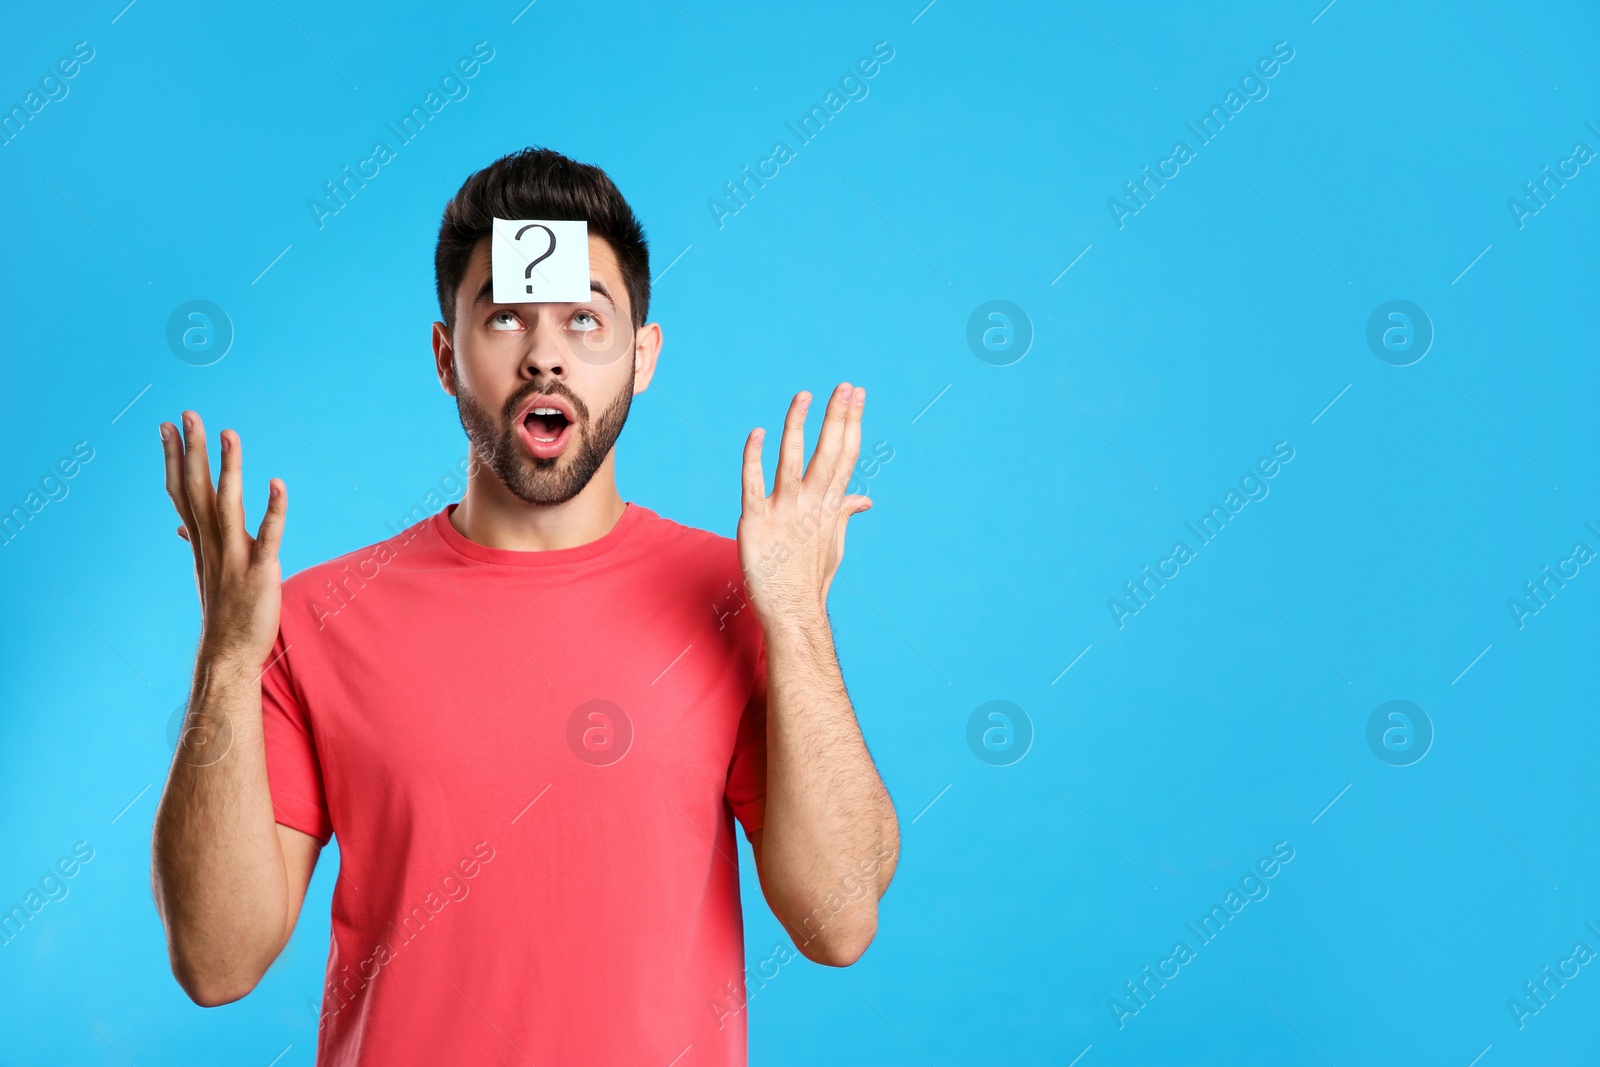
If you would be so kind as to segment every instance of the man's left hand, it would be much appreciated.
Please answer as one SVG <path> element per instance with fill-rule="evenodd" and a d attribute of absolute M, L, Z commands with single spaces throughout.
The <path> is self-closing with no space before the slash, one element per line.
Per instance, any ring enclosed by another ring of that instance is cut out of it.
<path fill-rule="evenodd" d="M 772 494 L 766 494 L 761 452 L 765 430 L 755 428 L 748 437 L 743 454 L 742 509 L 737 538 L 741 568 L 758 618 L 767 630 L 776 623 L 825 621 L 827 592 L 843 558 L 847 519 L 871 507 L 868 496 L 847 493 L 859 454 L 865 390 L 845 382 L 831 394 L 810 466 L 802 472 L 805 422 L 812 395 L 803 391 L 794 397 L 786 417 Z"/>

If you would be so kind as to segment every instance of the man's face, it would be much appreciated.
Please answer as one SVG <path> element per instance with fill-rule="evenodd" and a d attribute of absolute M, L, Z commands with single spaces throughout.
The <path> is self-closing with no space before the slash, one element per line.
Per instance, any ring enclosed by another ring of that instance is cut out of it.
<path fill-rule="evenodd" d="M 530 504 L 557 505 L 575 498 L 607 460 L 627 418 L 633 395 L 647 386 L 661 338 L 654 323 L 634 331 L 625 281 L 608 241 L 590 236 L 591 299 L 580 303 L 497 304 L 493 301 L 490 241 L 486 236 L 476 245 L 456 296 L 456 323 L 447 337 L 443 324 L 436 324 L 434 345 L 442 384 L 456 397 L 461 423 L 476 453 L 514 495 Z"/>

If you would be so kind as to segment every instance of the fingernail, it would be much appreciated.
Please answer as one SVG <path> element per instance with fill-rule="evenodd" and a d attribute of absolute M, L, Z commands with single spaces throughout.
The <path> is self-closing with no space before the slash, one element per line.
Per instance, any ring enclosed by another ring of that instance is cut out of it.
<path fill-rule="evenodd" d="M 161 423 L 158 428 L 160 437 L 163 442 L 167 441 L 169 437 L 169 431 L 168 427 L 165 423 Z"/>
<path fill-rule="evenodd" d="M 860 407 L 864 406 L 866 394 L 864 387 L 860 388 L 857 388 L 855 392 L 855 406 Z"/>
<path fill-rule="evenodd" d="M 186 431 L 193 429 L 193 424 L 191 416 L 189 414 L 185 413 L 182 417 L 183 424 Z"/>
<path fill-rule="evenodd" d="M 221 444 L 220 445 L 221 451 L 225 453 L 231 451 L 231 447 L 228 435 L 224 432 L 220 437 Z"/>

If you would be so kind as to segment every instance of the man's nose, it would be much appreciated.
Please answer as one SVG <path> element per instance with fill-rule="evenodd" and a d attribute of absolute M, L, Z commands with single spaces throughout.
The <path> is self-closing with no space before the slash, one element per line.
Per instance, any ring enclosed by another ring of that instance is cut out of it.
<path fill-rule="evenodd" d="M 559 327 L 541 318 L 529 338 L 521 369 L 524 377 L 534 379 L 546 376 L 563 380 L 572 355 L 559 334 Z"/>

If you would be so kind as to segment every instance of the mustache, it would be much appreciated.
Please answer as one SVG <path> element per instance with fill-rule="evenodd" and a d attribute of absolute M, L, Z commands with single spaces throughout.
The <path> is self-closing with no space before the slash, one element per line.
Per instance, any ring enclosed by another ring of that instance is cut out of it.
<path fill-rule="evenodd" d="M 569 388 L 559 381 L 554 380 L 547 382 L 532 382 L 512 395 L 505 404 L 502 415 L 503 421 L 509 422 L 514 416 L 519 407 L 530 397 L 537 395 L 558 396 L 568 401 L 579 421 L 586 423 L 589 421 L 589 412 L 585 403 Z"/>

